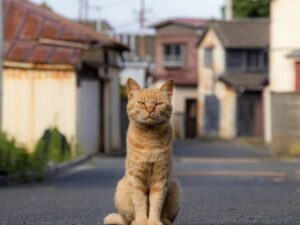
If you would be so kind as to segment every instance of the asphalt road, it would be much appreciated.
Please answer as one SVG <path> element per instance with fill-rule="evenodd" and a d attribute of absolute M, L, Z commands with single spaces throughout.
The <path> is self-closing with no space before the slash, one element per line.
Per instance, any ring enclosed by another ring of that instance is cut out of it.
<path fill-rule="evenodd" d="M 294 225 L 300 225 L 300 161 L 279 161 L 272 158 L 265 150 L 251 147 L 245 147 L 227 143 L 204 143 L 197 141 L 175 142 L 175 172 L 182 184 L 184 196 L 182 210 L 175 224 L 188 225 Z M 123 157 L 117 158 L 98 157 L 89 162 L 55 178 L 42 183 L 30 184 L 18 186 L 0 187 L 0 225 L 102 225 L 103 218 L 108 213 L 114 211 L 113 202 L 113 195 L 116 182 L 123 175 Z"/>

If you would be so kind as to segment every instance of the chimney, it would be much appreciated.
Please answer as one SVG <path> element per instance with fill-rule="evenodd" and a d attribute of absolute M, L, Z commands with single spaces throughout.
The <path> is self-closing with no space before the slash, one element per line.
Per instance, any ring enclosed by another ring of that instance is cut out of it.
<path fill-rule="evenodd" d="M 233 19 L 233 0 L 228 0 L 226 1 L 225 10 L 225 20 L 229 21 Z"/>

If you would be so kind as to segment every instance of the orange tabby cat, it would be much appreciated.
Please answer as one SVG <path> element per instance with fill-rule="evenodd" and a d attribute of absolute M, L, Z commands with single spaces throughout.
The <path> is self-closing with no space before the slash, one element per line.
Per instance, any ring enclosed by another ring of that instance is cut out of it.
<path fill-rule="evenodd" d="M 169 122 L 171 116 L 172 110 L 171 100 L 174 86 L 173 81 L 168 81 L 159 89 L 142 89 L 133 79 L 129 79 L 127 83 L 128 101 L 127 110 L 130 122 L 127 134 L 127 154 L 125 166 L 126 170 L 125 176 L 119 181 L 115 195 L 115 203 L 118 213 L 109 214 L 104 220 L 104 225 L 170 225 L 175 219 L 179 211 L 181 200 L 181 191 L 178 183 L 172 176 L 172 131 Z"/>

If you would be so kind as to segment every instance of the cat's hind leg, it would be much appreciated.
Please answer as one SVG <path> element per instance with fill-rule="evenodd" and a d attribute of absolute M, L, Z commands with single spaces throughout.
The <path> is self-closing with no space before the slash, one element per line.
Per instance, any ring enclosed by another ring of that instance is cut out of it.
<path fill-rule="evenodd" d="M 162 216 L 161 214 L 162 221 L 164 224 L 165 225 L 171 225 L 175 220 L 179 212 L 182 198 L 182 194 L 180 186 L 177 180 L 175 179 L 174 179 L 169 182 L 168 191 L 166 195 L 165 200 L 162 211 Z"/>
<path fill-rule="evenodd" d="M 124 225 L 128 225 L 131 224 L 134 219 L 134 207 L 132 202 L 131 195 L 130 186 L 126 177 L 123 177 L 118 183 L 115 195 L 115 205 L 117 209 L 117 210 L 121 217 Z"/>
<path fill-rule="evenodd" d="M 130 225 L 134 219 L 134 210 L 131 198 L 131 194 L 129 189 L 129 185 L 127 179 L 124 177 L 118 182 L 114 199 L 115 201 L 115 205 L 118 213 L 112 213 L 105 217 L 104 221 L 104 225 Z"/>
<path fill-rule="evenodd" d="M 134 210 L 131 198 L 128 182 L 124 176 L 118 183 L 114 199 L 115 201 L 115 205 L 118 213 L 112 213 L 105 217 L 104 222 L 105 225 L 130 225 L 134 219 Z"/>

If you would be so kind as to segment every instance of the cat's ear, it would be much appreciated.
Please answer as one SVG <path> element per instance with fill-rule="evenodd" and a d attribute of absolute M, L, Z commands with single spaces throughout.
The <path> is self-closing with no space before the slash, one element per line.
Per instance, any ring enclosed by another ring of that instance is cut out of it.
<path fill-rule="evenodd" d="M 139 85 L 134 79 L 130 78 L 127 81 L 127 92 L 128 98 L 131 98 L 132 97 L 140 91 L 141 91 L 141 87 Z"/>
<path fill-rule="evenodd" d="M 173 94 L 174 85 L 174 81 L 173 80 L 169 80 L 167 81 L 160 87 L 160 91 L 164 92 L 171 98 Z"/>

